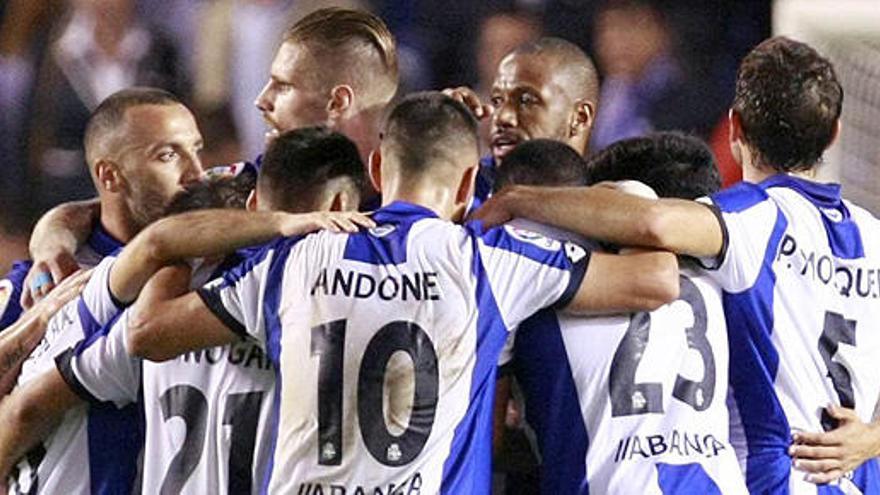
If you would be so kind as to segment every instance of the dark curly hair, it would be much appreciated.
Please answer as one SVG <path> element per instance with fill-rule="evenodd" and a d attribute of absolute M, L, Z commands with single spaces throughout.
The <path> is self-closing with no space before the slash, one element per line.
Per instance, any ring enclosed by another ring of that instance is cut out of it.
<path fill-rule="evenodd" d="M 775 37 L 762 42 L 743 59 L 738 72 L 733 110 L 741 119 L 745 139 L 762 163 L 781 172 L 809 170 L 820 163 L 823 152 L 833 141 L 842 106 L 843 91 L 831 63 L 808 45 L 783 37 Z"/>
<path fill-rule="evenodd" d="M 718 191 L 721 185 L 720 177 L 713 154 L 705 143 L 698 138 L 674 132 L 658 132 L 642 137 L 630 138 L 616 142 L 591 158 L 588 163 L 587 174 L 588 183 L 593 184 L 604 181 L 638 180 L 648 185 L 661 197 L 692 199 L 710 195 Z"/>

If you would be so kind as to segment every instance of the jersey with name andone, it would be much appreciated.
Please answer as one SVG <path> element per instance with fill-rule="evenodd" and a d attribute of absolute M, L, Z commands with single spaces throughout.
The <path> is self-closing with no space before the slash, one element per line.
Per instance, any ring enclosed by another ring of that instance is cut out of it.
<path fill-rule="evenodd" d="M 67 359 L 59 360 L 59 370 L 75 391 L 92 404 L 112 403 L 120 408 L 136 403 L 143 406 L 146 426 L 141 493 L 197 494 L 212 493 L 244 494 L 257 492 L 260 488 L 270 440 L 268 420 L 271 409 L 275 376 L 270 364 L 260 347 L 249 341 L 191 352 L 168 361 L 157 363 L 132 357 L 127 350 L 128 312 L 124 312 L 114 323 L 80 345 Z M 203 265 L 193 273 L 193 286 L 197 287 L 211 278 L 215 268 Z M 110 297 L 107 282 L 101 286 L 106 297 Z"/>
<path fill-rule="evenodd" d="M 794 470 L 787 452 L 794 431 L 821 432 L 835 427 L 834 420 L 823 411 L 829 403 L 854 409 L 863 422 L 870 422 L 880 394 L 880 333 L 874 328 L 880 317 L 880 222 L 865 210 L 841 198 L 839 185 L 821 184 L 786 175 L 776 175 L 758 184 L 744 183 L 712 196 L 726 234 L 725 246 L 710 275 L 721 284 L 729 334 L 731 359 L 731 436 L 752 493 L 880 493 L 880 475 L 876 462 L 867 462 L 835 484 L 818 486 L 805 481 L 805 473 Z"/>
<path fill-rule="evenodd" d="M 118 409 L 109 403 L 89 408 L 79 406 L 67 412 L 59 426 L 14 468 L 10 482 L 11 494 L 76 494 L 129 493 L 133 488 L 137 472 L 137 459 L 142 443 L 139 411 L 134 407 Z M 50 320 L 45 337 L 23 365 L 18 386 L 22 386 L 52 369 L 56 359 L 63 359 L 70 349 L 99 331 L 102 326 L 111 322 L 120 309 L 114 300 L 104 295 L 109 264 L 99 264 L 79 298 L 68 303 Z"/>
<path fill-rule="evenodd" d="M 377 227 L 352 234 L 319 233 L 304 237 L 278 240 L 231 272 L 199 291 L 207 306 L 234 331 L 265 346 L 270 359 L 278 366 L 276 434 L 270 461 L 268 492 L 289 494 L 340 493 L 489 493 L 491 481 L 491 424 L 497 359 L 510 329 L 540 308 L 569 302 L 580 285 L 590 254 L 581 247 L 507 227 L 484 231 L 478 222 L 463 227 L 440 219 L 426 207 L 396 201 L 373 214 Z"/>
<path fill-rule="evenodd" d="M 635 313 L 629 316 L 575 317 L 545 309 L 522 323 L 516 331 L 511 365 L 525 398 L 526 420 L 535 431 L 541 458 L 541 494 L 591 494 L 747 494 L 734 450 L 728 441 L 729 418 L 726 404 L 728 362 L 727 337 L 719 288 L 705 276 L 682 270 L 680 299 L 649 313 Z"/>

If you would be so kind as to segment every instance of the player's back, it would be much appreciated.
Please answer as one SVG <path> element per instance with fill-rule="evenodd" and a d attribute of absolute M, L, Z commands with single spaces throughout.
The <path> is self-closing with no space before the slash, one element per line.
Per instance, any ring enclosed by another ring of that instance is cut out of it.
<path fill-rule="evenodd" d="M 75 353 L 59 365 L 62 374 L 77 392 L 92 404 L 92 409 L 113 404 L 120 408 L 137 407 L 143 409 L 146 432 L 141 477 L 141 492 L 148 493 L 198 494 L 207 493 L 257 493 L 261 487 L 270 437 L 268 421 L 273 402 L 274 372 L 267 358 L 258 345 L 249 341 L 190 352 L 171 360 L 158 363 L 132 357 L 127 351 L 128 313 L 122 313 L 113 322 L 79 345 Z M 115 260 L 107 258 L 89 284 L 103 291 L 103 299 L 109 299 L 109 268 Z M 193 274 L 193 285 L 198 286 L 208 280 L 216 267 L 201 265 Z"/>
<path fill-rule="evenodd" d="M 728 442 L 728 413 L 726 403 L 728 363 L 727 338 L 719 288 L 712 281 L 694 272 L 682 271 L 680 299 L 649 313 L 636 313 L 629 316 L 573 317 L 546 309 L 525 321 L 516 331 L 513 367 L 526 399 L 526 418 L 536 433 L 542 460 L 542 493 L 677 494 L 706 493 L 747 493 L 732 446 Z"/>
<path fill-rule="evenodd" d="M 855 409 L 862 421 L 870 421 L 880 393 L 880 369 L 875 365 L 880 353 L 880 335 L 870 327 L 880 318 L 880 280 L 877 267 L 880 262 L 880 223 L 864 210 L 840 199 L 839 186 L 819 184 L 779 175 L 758 185 L 742 185 L 712 197 L 721 210 L 729 236 L 729 247 L 718 271 L 713 275 L 722 285 L 731 341 L 733 412 L 732 437 L 746 471 L 750 490 L 764 492 L 816 493 L 817 486 L 804 481 L 803 474 L 792 471 L 787 451 L 793 430 L 820 431 L 835 427 L 822 408 L 832 403 Z M 867 463 L 856 470 L 851 480 L 865 492 L 880 491 L 880 480 L 875 463 Z"/>
<path fill-rule="evenodd" d="M 510 324 L 515 324 L 535 310 L 560 300 L 569 282 L 579 285 L 562 244 L 539 236 L 523 242 L 501 228 L 486 234 L 441 220 L 426 208 L 404 203 L 394 203 L 373 215 L 378 227 L 352 235 L 324 233 L 280 241 L 227 280 L 227 288 L 213 287 L 201 292 L 213 309 L 218 301 L 228 309 L 217 314 L 240 322 L 241 330 L 266 341 L 267 353 L 279 366 L 277 415 L 278 428 L 271 466 L 271 493 L 465 493 L 488 493 L 490 481 L 491 415 L 496 363 Z"/>
<path fill-rule="evenodd" d="M 143 403 L 146 425 L 144 454 L 143 493 L 199 494 L 209 492 L 235 494 L 258 493 L 262 482 L 260 475 L 266 467 L 270 439 L 268 422 L 273 402 L 275 376 L 270 362 L 258 345 L 251 341 L 188 352 L 172 360 L 159 363 L 144 361 L 142 365 Z"/>

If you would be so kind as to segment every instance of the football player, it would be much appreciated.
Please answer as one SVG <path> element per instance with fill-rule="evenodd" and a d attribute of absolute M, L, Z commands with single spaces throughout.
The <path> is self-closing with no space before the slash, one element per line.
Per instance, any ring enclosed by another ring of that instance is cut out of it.
<path fill-rule="evenodd" d="M 578 46 L 558 38 L 546 37 L 522 45 L 505 56 L 499 64 L 495 80 L 491 89 L 489 104 L 481 102 L 474 91 L 465 87 L 446 90 L 447 94 L 468 105 L 478 119 L 491 118 L 491 155 L 483 158 L 476 184 L 473 208 L 478 207 L 492 192 L 496 169 L 504 156 L 518 144 L 530 139 L 542 138 L 557 140 L 569 145 L 583 156 L 586 152 L 595 115 L 599 89 L 598 76 L 592 61 Z"/>
<path fill-rule="evenodd" d="M 128 314 L 121 313 L 135 295 L 129 288 L 144 265 L 132 266 L 109 255 L 96 269 L 95 277 L 75 307 L 79 324 L 87 335 L 85 340 L 58 357 L 55 368 L 13 394 L 4 406 L 3 421 L 10 426 L 0 444 L 0 474 L 24 450 L 42 439 L 54 421 L 72 422 L 70 411 L 88 402 L 90 411 L 103 408 L 111 418 L 114 409 L 125 410 L 138 402 L 145 412 L 146 430 L 140 489 L 146 493 L 250 493 L 260 491 L 260 474 L 266 464 L 275 373 L 263 352 L 250 341 L 207 349 L 164 363 L 143 362 L 126 352 Z M 281 135 L 269 145 L 261 171 L 262 185 L 250 198 L 252 208 L 294 211 L 328 210 L 356 210 L 365 170 L 354 144 L 342 135 L 322 128 L 305 128 Z M 210 207 L 242 207 L 251 189 L 247 176 L 220 176 L 189 187 L 172 201 L 171 212 Z M 202 263 L 193 276 L 194 284 L 203 283 L 217 267 L 217 263 Z M 222 262 L 220 270 L 236 265 L 236 255 Z M 138 430 L 137 422 L 117 425 L 117 429 Z M 173 418 L 180 418 L 186 425 L 181 437 Z M 99 462 L 103 459 L 89 450 L 90 462 Z M 189 276 L 180 281 L 187 288 Z"/>
<path fill-rule="evenodd" d="M 656 310 L 624 316 L 582 318 L 545 310 L 524 321 L 515 332 L 512 359 L 509 365 L 524 395 L 526 419 L 535 432 L 541 457 L 541 493 L 656 493 L 661 494 L 722 493 L 747 493 L 734 450 L 728 440 L 729 420 L 727 406 L 728 344 L 719 286 L 682 259 L 679 299 Z M 559 142 L 536 140 L 524 143 L 508 154 L 498 174 L 499 188 L 506 185 L 581 186 L 586 182 L 639 180 L 663 197 L 699 198 L 717 191 L 721 183 L 711 152 L 697 139 L 675 134 L 659 134 L 614 143 L 590 161 L 589 169 L 577 160 L 574 151 Z M 557 238 L 566 234 L 548 232 L 549 236 Z"/>
<path fill-rule="evenodd" d="M 873 364 L 880 355 L 880 336 L 869 327 L 880 315 L 876 260 L 880 253 L 877 218 L 841 197 L 839 185 L 814 181 L 823 153 L 838 136 L 843 92 L 830 62 L 807 45 L 781 36 L 763 42 L 745 57 L 739 68 L 735 97 L 730 114 L 732 152 L 743 168 L 745 182 L 712 196 L 710 206 L 678 199 L 650 202 L 603 188 L 555 189 L 512 188 L 496 196 L 478 216 L 491 224 L 516 216 L 559 225 L 623 245 L 657 246 L 702 259 L 710 276 L 721 286 L 730 342 L 731 438 L 744 469 L 749 490 L 754 493 L 799 493 L 880 492 L 880 475 L 876 462 L 863 462 L 877 453 L 877 426 L 870 422 L 880 394 L 880 369 Z M 847 445 L 809 451 L 795 464 L 788 452 L 793 437 L 835 429 L 838 420 L 825 409 L 830 404 L 849 409 Z M 826 456 L 852 452 L 856 443 L 868 445 L 842 465 L 835 463 L 828 467 L 849 475 L 839 481 L 840 487 L 818 486 L 810 481 L 829 481 L 796 470 L 801 465 L 824 466 Z"/>
<path fill-rule="evenodd" d="M 398 85 L 398 58 L 394 37 L 380 18 L 365 11 L 332 7 L 317 10 L 292 25 L 285 33 L 270 70 L 268 81 L 254 103 L 268 125 L 267 140 L 284 131 L 307 126 L 323 125 L 343 133 L 355 142 L 364 161 L 378 142 L 378 131 L 384 111 L 396 93 Z M 47 293 L 55 283 L 74 270 L 71 258 L 102 208 L 89 201 L 61 205 L 43 217 L 33 231 L 29 248 L 36 265 L 28 274 L 22 291 L 11 294 L 12 299 L 18 294 L 25 306 Z M 366 183 L 362 198 L 366 210 L 378 207 L 378 197 Z M 10 277 L 21 279 L 29 267 L 21 265 Z M 258 168 L 261 160 L 259 156 L 253 163 L 246 163 L 241 166 Z"/>
<path fill-rule="evenodd" d="M 612 311 L 635 308 L 654 308 L 678 295 L 676 260 L 665 252 L 644 252 L 627 256 L 606 255 L 514 228 L 485 231 L 477 224 L 458 226 L 471 197 L 478 159 L 476 121 L 465 106 L 439 93 L 421 93 L 402 100 L 388 116 L 380 149 L 371 156 L 371 177 L 383 196 L 384 206 L 371 216 L 378 226 L 351 234 L 326 233 L 275 240 L 222 278 L 197 291 L 177 296 L 158 282 L 140 295 L 129 318 L 128 350 L 154 360 L 166 360 L 195 349 L 250 339 L 260 342 L 279 373 L 272 424 L 277 425 L 269 465 L 267 490 L 274 493 L 370 493 L 376 491 L 489 493 L 492 404 L 498 356 L 510 329 L 541 306 L 569 306 L 579 311 Z M 251 238 L 285 233 L 285 216 L 244 214 L 207 217 L 193 215 L 174 217 L 146 234 L 121 256 L 146 257 L 141 263 L 164 264 L 179 256 L 203 255 L 249 243 Z"/>
<path fill-rule="evenodd" d="M 202 171 L 198 154 L 202 146 L 202 139 L 192 113 L 176 97 L 164 91 L 150 88 L 132 88 L 115 93 L 103 101 L 93 113 L 87 125 L 84 144 L 87 162 L 102 204 L 101 215 L 86 243 L 76 254 L 80 266 L 93 266 L 117 250 L 147 224 L 160 217 L 171 198 L 191 182 L 198 179 Z M 120 415 L 95 407 L 87 415 L 81 411 L 76 412 L 77 419 L 54 431 L 52 439 L 30 451 L 18 468 L 12 488 L 15 493 L 90 493 L 90 487 L 114 487 L 121 490 L 130 489 L 135 477 L 139 440 L 136 429 L 119 428 L 136 422 L 136 411 L 133 407 Z M 54 367 L 54 360 L 68 348 L 85 338 L 89 326 L 77 325 L 78 309 L 75 304 L 66 306 L 53 318 L 41 342 L 29 355 L 23 356 L 18 386 L 23 386 Z"/>

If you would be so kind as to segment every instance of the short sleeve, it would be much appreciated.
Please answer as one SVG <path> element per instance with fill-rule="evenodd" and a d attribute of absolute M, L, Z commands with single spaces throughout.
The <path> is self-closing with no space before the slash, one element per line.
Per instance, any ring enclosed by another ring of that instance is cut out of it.
<path fill-rule="evenodd" d="M 83 303 L 97 326 L 101 327 L 112 321 L 125 309 L 126 305 L 117 300 L 110 290 L 110 273 L 117 259 L 114 255 L 104 258 L 95 268 L 83 291 L 81 298 Z"/>
<path fill-rule="evenodd" d="M 128 328 L 128 312 L 124 312 L 97 336 L 82 342 L 74 348 L 70 348 L 55 358 L 57 368 L 70 388 L 82 398 L 93 403 L 111 402 L 120 408 L 137 400 L 140 387 L 141 373 L 141 360 L 130 355 L 126 347 L 126 339 Z"/>
<path fill-rule="evenodd" d="M 242 338 L 251 338 L 263 346 L 266 342 L 265 321 L 262 302 L 271 267 L 277 251 L 281 244 L 276 242 L 252 253 L 239 264 L 196 291 L 211 312 L 215 314 L 227 327 Z"/>
<path fill-rule="evenodd" d="M 757 185 L 745 184 L 727 190 L 712 197 L 710 206 L 718 217 L 724 234 L 724 243 L 718 259 L 705 259 L 699 260 L 709 275 L 726 291 L 735 293 L 745 290 L 754 285 L 764 263 L 771 242 L 774 236 L 778 236 L 785 227 L 784 219 L 775 202 Z"/>
<path fill-rule="evenodd" d="M 506 225 L 477 235 L 478 256 L 476 261 L 482 265 L 495 301 L 508 329 L 514 328 L 523 320 L 539 310 L 549 306 L 563 307 L 569 303 L 579 289 L 589 262 L 591 251 L 574 241 L 552 239 L 541 234 L 510 225 Z"/>

